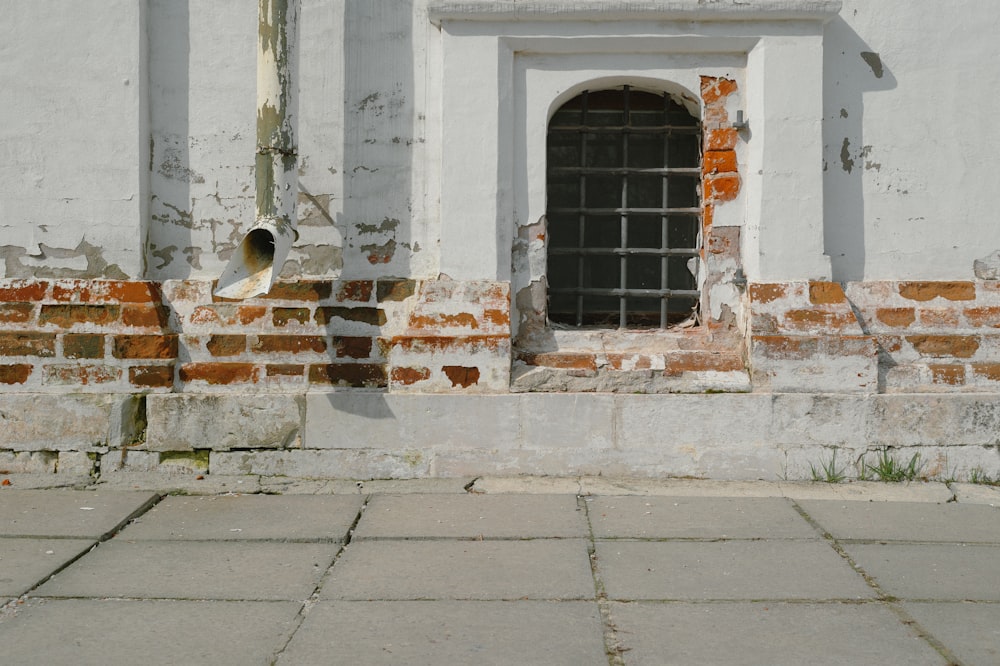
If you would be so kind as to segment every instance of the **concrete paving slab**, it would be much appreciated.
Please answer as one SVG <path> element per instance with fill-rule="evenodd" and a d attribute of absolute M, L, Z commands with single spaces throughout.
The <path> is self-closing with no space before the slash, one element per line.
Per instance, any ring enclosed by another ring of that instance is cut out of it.
<path fill-rule="evenodd" d="M 963 505 L 959 503 L 935 504 L 908 502 L 889 502 L 811 501 L 802 500 L 798 503 L 812 518 L 837 539 L 924 541 L 953 541 L 1000 543 L 1000 512 L 991 507 L 980 505 Z"/>
<path fill-rule="evenodd" d="M 203 475 L 159 472 L 137 472 L 121 471 L 102 476 L 96 485 L 102 489 L 125 490 L 153 490 L 161 494 L 214 495 L 226 493 L 236 493 L 247 494 L 261 492 L 261 487 L 258 477 L 251 475 L 219 475 L 207 474 Z"/>
<path fill-rule="evenodd" d="M 811 664 L 843 665 L 926 664 L 942 665 L 946 662 L 936 651 L 904 626 L 890 610 L 880 604 L 853 604 L 837 603 L 815 604 L 762 602 L 744 603 L 703 604 L 681 603 L 659 604 L 642 603 L 612 604 L 610 613 L 618 631 L 619 642 L 628 650 L 623 655 L 625 664 L 766 664 L 773 666 Z"/>
<path fill-rule="evenodd" d="M 647 497 L 586 497 L 593 533 L 596 538 L 621 537 L 650 538 L 820 538 L 815 529 L 798 514 L 789 500 L 782 498 Z"/>
<path fill-rule="evenodd" d="M 824 542 L 797 541 L 655 542 L 651 541 L 598 541 L 596 545 L 597 565 L 609 598 L 617 600 L 643 599 L 680 600 L 727 600 L 796 599 L 811 600 L 872 598 L 874 593 L 837 553 Z"/>
<path fill-rule="evenodd" d="M 879 502 L 916 502 L 945 503 L 952 499 L 953 493 L 946 484 L 938 482 L 918 482 L 898 483 L 855 481 L 836 484 L 809 482 L 783 482 L 779 483 L 783 496 L 795 499 L 831 499 Z"/>
<path fill-rule="evenodd" d="M 0 475 L 0 484 L 8 480 L 9 485 L 0 486 L 0 492 L 6 492 L 18 490 L 66 488 L 71 489 L 83 489 L 93 483 L 93 478 L 86 474 L 64 474 L 17 473 Z"/>
<path fill-rule="evenodd" d="M 585 477 L 580 480 L 582 494 L 615 496 L 628 495 L 648 495 L 714 497 L 780 497 L 782 493 L 779 484 L 765 481 L 725 481 L 702 479 L 615 479 L 604 477 Z"/>
<path fill-rule="evenodd" d="M 950 486 L 960 504 L 984 504 L 993 507 L 1000 507 L 1000 487 L 991 485 L 963 483 L 954 483 Z"/>
<path fill-rule="evenodd" d="M 295 619 L 301 604 L 294 602 L 257 602 L 141 600 L 31 600 L 18 608 L 15 615 L 0 622 L 0 641 L 4 663 L 86 666 L 105 666 L 109 664 L 141 664 L 145 666 L 185 664 L 234 665 L 269 664 L 295 626 Z"/>
<path fill-rule="evenodd" d="M 350 664 L 537 664 L 574 666 L 588 664 L 607 664 L 598 609 L 595 602 L 505 601 L 375 601 L 371 602 L 320 602 L 310 610 L 303 624 L 277 662 L 280 666 L 340 663 Z"/>
<path fill-rule="evenodd" d="M 166 498 L 127 527 L 121 537 L 131 540 L 323 540 L 331 542 L 342 542 L 363 504 L 363 498 L 356 495 L 327 496 L 307 495 L 223 495 L 207 497 L 172 496 Z"/>
<path fill-rule="evenodd" d="M 37 589 L 33 596 L 46 597 L 99 597 L 254 600 L 303 600 L 309 597 L 336 554 L 338 546 L 327 544 L 300 544 L 278 543 L 129 541 L 115 539 L 105 543 Z"/>
<path fill-rule="evenodd" d="M 321 592 L 321 598 L 363 600 L 446 599 L 593 599 L 595 593 L 586 543 L 581 539 L 515 541 L 385 541 L 353 542 L 345 550 L 332 571 Z"/>
<path fill-rule="evenodd" d="M 904 603 L 903 607 L 919 624 L 947 647 L 965 666 L 994 666 L 1000 662 L 1000 604 L 976 603 Z"/>
<path fill-rule="evenodd" d="M 98 542 L 92 539 L 46 539 L 24 538 L 0 538 L 0 595 L 16 597 L 23 594 L 70 561 L 85 552 Z"/>
<path fill-rule="evenodd" d="M 523 477 L 481 477 L 476 479 L 470 488 L 471 492 L 478 494 L 506 494 L 510 493 L 525 494 L 579 494 L 581 490 L 581 481 L 575 477 L 541 477 L 525 476 Z"/>
<path fill-rule="evenodd" d="M 862 569 L 873 576 L 885 592 L 900 598 L 912 600 L 953 600 L 1000 601 L 1000 546 L 949 544 L 847 544 L 845 549 Z"/>
<path fill-rule="evenodd" d="M 158 498 L 156 494 L 147 492 L 105 491 L 82 491 L 56 489 L 48 490 L 0 491 L 0 536 L 57 536 L 91 538 L 99 538 L 114 531 L 134 514 L 146 508 Z"/>
<path fill-rule="evenodd" d="M 262 476 L 260 480 L 261 491 L 269 493 L 292 494 L 356 494 L 360 495 L 377 494 L 467 494 L 466 486 L 474 480 L 470 477 L 466 478 L 389 479 L 380 479 L 361 481 L 346 479 L 299 479 L 290 477 Z"/>
<path fill-rule="evenodd" d="M 355 539 L 414 537 L 502 538 L 563 537 L 586 537 L 588 533 L 585 514 L 572 495 L 437 495 L 373 496 L 355 533 Z"/>

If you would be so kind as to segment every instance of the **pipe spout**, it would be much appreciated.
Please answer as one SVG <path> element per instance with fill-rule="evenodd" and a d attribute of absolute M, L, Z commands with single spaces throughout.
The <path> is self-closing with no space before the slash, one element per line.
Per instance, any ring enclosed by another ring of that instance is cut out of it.
<path fill-rule="evenodd" d="M 298 236 L 296 228 L 297 174 L 297 34 L 300 0 L 258 0 L 259 17 L 257 71 L 257 147 L 255 164 L 256 186 L 256 208 L 255 221 L 242 240 L 219 279 L 215 294 L 226 298 L 243 299 L 267 293 L 277 278 L 292 245 Z"/>

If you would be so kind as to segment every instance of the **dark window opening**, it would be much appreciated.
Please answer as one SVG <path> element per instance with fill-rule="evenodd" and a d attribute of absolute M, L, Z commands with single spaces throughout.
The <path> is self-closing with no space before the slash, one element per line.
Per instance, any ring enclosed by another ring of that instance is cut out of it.
<path fill-rule="evenodd" d="M 547 151 L 548 321 L 577 327 L 664 328 L 687 319 L 698 306 L 699 294 L 692 268 L 699 255 L 701 152 L 701 122 L 668 95 L 623 88 L 585 92 L 563 105 L 549 122 Z"/>

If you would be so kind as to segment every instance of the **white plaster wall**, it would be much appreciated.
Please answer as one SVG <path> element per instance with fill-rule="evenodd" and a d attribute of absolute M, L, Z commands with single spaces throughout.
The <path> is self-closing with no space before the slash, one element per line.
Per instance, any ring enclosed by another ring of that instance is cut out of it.
<path fill-rule="evenodd" d="M 253 213 L 255 3 L 244 0 L 41 0 L 7 6 L 0 27 L 0 252 L 2 276 L 51 275 L 134 276 L 146 275 L 158 278 L 217 276 Z M 995 88 L 1000 76 L 996 42 L 1000 19 L 995 0 L 844 0 L 844 11 L 825 28 L 823 99 L 824 239 L 835 279 L 970 279 L 973 260 L 1000 248 L 1000 229 L 992 201 L 1000 147 Z M 428 145 L 425 126 L 441 113 L 428 103 L 428 51 L 438 30 L 426 18 L 425 0 L 302 0 L 300 238 L 286 266 L 285 275 L 435 275 L 438 269 L 436 178 L 438 145 Z M 780 236 L 760 239 L 787 254 Z M 795 95 L 795 82 L 780 94 Z"/>
<path fill-rule="evenodd" d="M 837 280 L 884 279 L 973 279 L 973 260 L 1000 248 L 1000 224 L 994 199 L 1000 156 L 1000 125 L 997 121 L 997 86 L 1000 82 L 1000 50 L 996 37 L 1000 30 L 1000 14 L 996 0 L 878 0 L 845 0 L 840 18 L 827 25 L 824 75 L 826 244 Z M 861 56 L 862 51 L 879 55 L 874 68 Z"/>
<path fill-rule="evenodd" d="M 133 0 L 82 0 L 71 3 L 54 0 L 4 3 L 0 31 L 0 257 L 0 277 L 95 275 L 109 277 L 138 276 L 141 272 L 140 219 L 143 211 L 144 171 L 148 141 L 140 138 L 145 132 L 143 62 L 139 55 L 143 39 L 143 6 Z"/>

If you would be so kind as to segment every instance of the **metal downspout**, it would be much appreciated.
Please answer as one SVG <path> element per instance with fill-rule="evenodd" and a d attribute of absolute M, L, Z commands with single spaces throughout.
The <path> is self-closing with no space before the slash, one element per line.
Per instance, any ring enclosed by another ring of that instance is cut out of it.
<path fill-rule="evenodd" d="M 278 276 L 293 243 L 298 238 L 296 212 L 297 190 L 297 64 L 299 0 L 258 0 L 259 20 L 257 62 L 257 118 L 256 127 L 257 149 L 255 163 L 256 187 L 256 212 L 254 224 L 245 235 L 219 279 L 215 294 L 225 298 L 243 299 L 267 293 Z"/>

